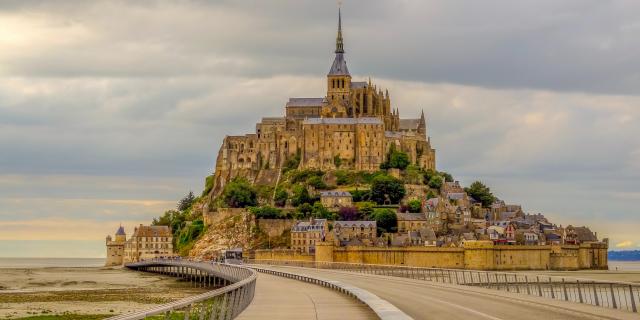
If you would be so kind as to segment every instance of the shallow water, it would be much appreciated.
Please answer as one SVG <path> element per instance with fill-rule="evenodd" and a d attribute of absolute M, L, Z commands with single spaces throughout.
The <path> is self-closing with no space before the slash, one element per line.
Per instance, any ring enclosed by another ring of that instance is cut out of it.
<path fill-rule="evenodd" d="M 58 267 L 100 267 L 104 266 L 105 260 L 102 258 L 0 258 L 0 268 L 35 268 Z"/>
<path fill-rule="evenodd" d="M 640 271 L 640 261 L 616 261 L 608 260 L 609 270 L 626 271 Z"/>

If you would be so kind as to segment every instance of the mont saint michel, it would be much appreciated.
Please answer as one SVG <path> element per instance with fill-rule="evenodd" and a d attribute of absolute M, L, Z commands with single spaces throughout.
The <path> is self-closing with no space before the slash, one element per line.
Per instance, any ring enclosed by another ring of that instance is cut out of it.
<path fill-rule="evenodd" d="M 410 162 L 425 170 L 435 170 L 436 165 L 435 152 L 427 135 L 427 127 L 424 112 L 415 118 L 400 118 L 400 109 L 392 105 L 389 91 L 375 85 L 371 80 L 353 81 L 345 57 L 345 43 L 342 32 L 341 16 L 339 16 L 335 55 L 326 77 L 326 93 L 319 97 L 293 97 L 286 102 L 283 117 L 264 117 L 255 127 L 255 133 L 238 136 L 228 136 L 224 139 L 216 160 L 214 194 L 218 193 L 231 178 L 242 175 L 257 183 L 272 183 L 287 161 L 295 160 L 298 164 L 297 169 L 377 171 L 384 162 L 389 148 L 406 153 Z"/>
<path fill-rule="evenodd" d="M 383 1 L 353 0 L 334 2 L 303 0 L 290 2 L 258 1 L 8 1 L 0 4 L 0 318 L 16 320 L 289 319 L 526 319 L 636 319 L 640 308 L 640 287 L 638 218 L 633 214 L 639 194 L 640 119 L 635 40 L 640 34 L 635 15 L 640 6 L 630 2 L 589 3 L 543 0 L 532 2 L 468 1 Z"/>

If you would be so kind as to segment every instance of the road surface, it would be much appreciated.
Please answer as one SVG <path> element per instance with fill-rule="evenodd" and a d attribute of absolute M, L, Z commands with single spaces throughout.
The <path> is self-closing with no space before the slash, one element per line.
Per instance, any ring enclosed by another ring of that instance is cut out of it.
<path fill-rule="evenodd" d="M 259 265 L 260 267 L 287 272 L 308 275 L 330 280 L 336 280 L 356 286 L 366 290 L 391 303 L 407 314 L 415 319 L 445 319 L 449 320 L 464 319 L 518 320 L 593 319 L 640 319 L 640 315 L 629 312 L 586 305 L 488 289 L 437 283 L 419 280 L 347 272 L 334 270 L 314 269 L 292 267 Z M 282 290 L 289 290 L 283 284 Z M 314 319 L 302 317 L 298 319 Z"/>
<path fill-rule="evenodd" d="M 347 319 L 377 319 L 376 315 L 364 304 L 351 297 L 325 287 L 296 280 L 260 273 L 257 278 L 255 295 L 252 302 L 236 319 L 240 320 L 267 319 L 316 319 L 320 320 Z"/>

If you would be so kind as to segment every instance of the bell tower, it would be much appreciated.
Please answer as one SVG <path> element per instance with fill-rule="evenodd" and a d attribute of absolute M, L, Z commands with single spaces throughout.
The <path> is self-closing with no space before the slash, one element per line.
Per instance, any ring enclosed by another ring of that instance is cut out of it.
<path fill-rule="evenodd" d="M 337 105 L 335 104 L 346 106 L 349 100 L 351 81 L 351 77 L 347 67 L 346 61 L 344 58 L 344 44 L 342 35 L 341 20 L 341 11 L 339 7 L 338 31 L 336 41 L 335 57 L 330 70 L 327 76 L 327 100 L 332 104 Z"/>

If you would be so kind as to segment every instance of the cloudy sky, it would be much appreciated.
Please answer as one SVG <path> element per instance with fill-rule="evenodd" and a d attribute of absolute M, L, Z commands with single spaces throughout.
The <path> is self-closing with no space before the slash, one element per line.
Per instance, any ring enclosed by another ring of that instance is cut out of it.
<path fill-rule="evenodd" d="M 217 150 L 225 134 L 250 133 L 259 117 L 281 115 L 288 96 L 313 97 L 324 94 L 324 77 L 333 58 L 336 23 L 336 1 L 52 1 L 4 0 L 0 4 L 0 256 L 104 256 L 103 238 L 123 223 L 129 232 L 135 224 L 146 223 L 170 207 L 189 190 L 200 193 L 205 175 L 211 174 Z M 345 0 L 343 7 L 345 46 L 350 71 L 356 79 L 371 79 L 390 90 L 392 101 L 404 117 L 415 117 L 424 109 L 440 169 L 449 171 L 466 185 L 479 178 L 507 202 L 522 204 L 527 212 L 541 212 L 560 224 L 589 225 L 616 248 L 639 249 L 640 153 L 640 2 L 634 0 L 436 1 Z"/>

